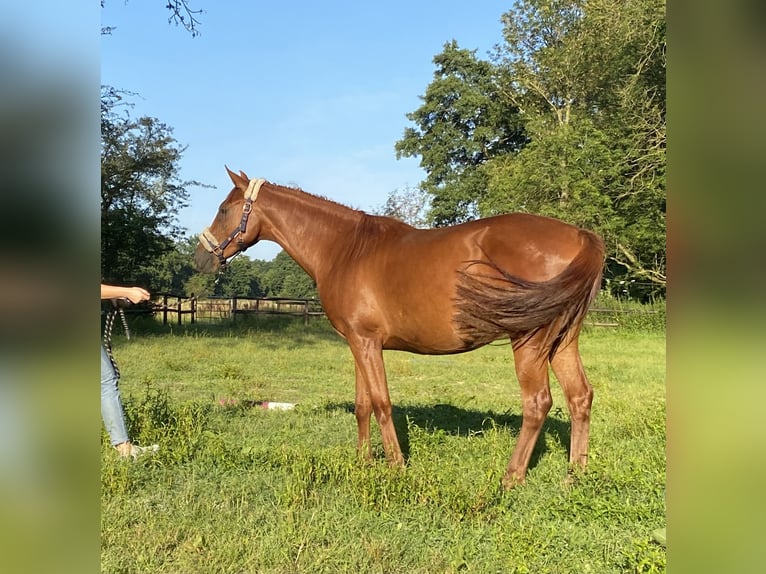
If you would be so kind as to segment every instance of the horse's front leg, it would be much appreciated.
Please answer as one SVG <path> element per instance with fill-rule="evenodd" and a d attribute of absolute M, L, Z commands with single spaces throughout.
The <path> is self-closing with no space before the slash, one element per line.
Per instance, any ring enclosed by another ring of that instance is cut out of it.
<path fill-rule="evenodd" d="M 394 425 L 392 415 L 392 406 L 389 394 L 383 359 L 381 343 L 373 339 L 358 336 L 348 338 L 349 344 L 356 363 L 356 413 L 358 428 L 359 447 L 369 452 L 369 431 L 370 407 L 374 413 L 380 429 L 384 449 L 389 463 L 397 465 L 403 465 L 404 461 Z"/>
<path fill-rule="evenodd" d="M 370 419 L 372 411 L 372 404 L 368 390 L 368 386 L 363 374 L 356 362 L 355 367 L 355 414 L 357 422 L 358 430 L 357 452 L 361 458 L 368 460 L 372 458 L 370 439 Z"/>

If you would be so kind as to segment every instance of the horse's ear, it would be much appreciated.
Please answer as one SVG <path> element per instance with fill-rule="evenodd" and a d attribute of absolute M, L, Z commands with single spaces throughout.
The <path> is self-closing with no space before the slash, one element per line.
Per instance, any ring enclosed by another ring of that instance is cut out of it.
<path fill-rule="evenodd" d="M 249 182 L 250 179 L 244 171 L 240 170 L 240 174 L 243 178 Z"/>
<path fill-rule="evenodd" d="M 233 172 L 226 165 L 225 167 L 227 172 L 235 187 L 239 187 L 243 188 L 247 187 L 249 180 L 245 177 L 244 181 L 241 176 Z"/>

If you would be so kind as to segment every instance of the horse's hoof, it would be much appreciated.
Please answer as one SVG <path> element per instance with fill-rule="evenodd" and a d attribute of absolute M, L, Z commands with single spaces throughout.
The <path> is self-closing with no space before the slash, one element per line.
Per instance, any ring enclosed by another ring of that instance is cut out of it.
<path fill-rule="evenodd" d="M 525 477 L 510 476 L 504 476 L 501 480 L 501 486 L 503 490 L 508 491 L 518 486 L 525 484 Z"/>
<path fill-rule="evenodd" d="M 575 466 L 571 466 L 567 469 L 567 473 L 565 478 L 562 484 L 567 488 L 574 486 L 578 481 L 585 469 L 581 466 L 577 465 Z"/>

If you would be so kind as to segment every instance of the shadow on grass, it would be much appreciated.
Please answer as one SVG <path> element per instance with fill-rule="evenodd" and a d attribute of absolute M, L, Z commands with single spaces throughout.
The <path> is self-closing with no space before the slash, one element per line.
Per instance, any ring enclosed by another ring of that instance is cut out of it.
<path fill-rule="evenodd" d="M 436 404 L 434 405 L 411 405 L 393 408 L 393 420 L 403 455 L 408 459 L 410 450 L 408 430 L 408 421 L 429 433 L 443 432 L 453 436 L 465 436 L 474 435 L 492 428 L 493 424 L 497 427 L 508 429 L 514 436 L 518 436 L 522 423 L 522 414 L 500 413 L 461 408 L 448 404 Z M 569 421 L 559 418 L 566 416 L 559 410 L 551 412 L 544 423 L 531 457 L 529 468 L 534 468 L 539 460 L 548 450 L 542 438 L 544 434 L 550 434 L 569 451 L 571 427 Z M 325 406 L 326 411 L 343 410 L 354 413 L 354 404 L 348 401 L 340 403 L 330 403 Z M 509 445 L 508 459 L 511 455 L 511 445 Z"/>

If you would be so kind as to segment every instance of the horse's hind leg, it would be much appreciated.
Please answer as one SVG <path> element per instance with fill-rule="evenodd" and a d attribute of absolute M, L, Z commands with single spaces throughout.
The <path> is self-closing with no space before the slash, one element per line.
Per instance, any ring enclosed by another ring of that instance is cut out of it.
<path fill-rule="evenodd" d="M 551 360 L 551 366 L 563 390 L 567 400 L 571 423 L 571 437 L 569 461 L 572 468 L 578 467 L 583 468 L 587 465 L 591 407 L 593 398 L 593 391 L 584 371 L 578 347 L 578 340 L 576 336 L 569 343 L 561 346 Z"/>
<path fill-rule="evenodd" d="M 521 390 L 523 416 L 520 434 L 508 466 L 502 480 L 502 485 L 506 490 L 524 482 L 531 455 L 538 438 L 545 419 L 552 405 L 552 399 L 549 384 L 548 363 L 545 357 L 541 358 L 536 341 L 537 337 L 534 337 L 514 350 L 515 367 Z"/>

